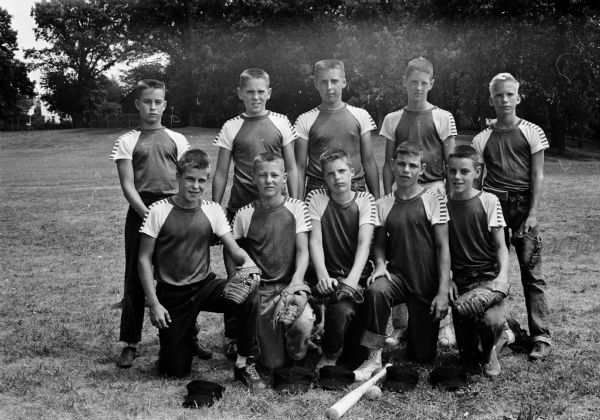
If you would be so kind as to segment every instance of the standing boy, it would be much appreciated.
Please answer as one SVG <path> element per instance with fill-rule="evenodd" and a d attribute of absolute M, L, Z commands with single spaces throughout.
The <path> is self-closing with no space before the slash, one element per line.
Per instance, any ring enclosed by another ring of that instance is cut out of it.
<path fill-rule="evenodd" d="M 357 381 L 367 380 L 374 371 L 381 368 L 381 353 L 386 337 L 386 329 L 392 306 L 405 301 L 408 308 L 408 356 L 419 362 L 432 362 L 436 356 L 439 322 L 447 313 L 450 276 L 450 259 L 448 243 L 448 214 L 443 198 L 419 186 L 418 180 L 424 169 L 420 145 L 407 142 L 397 148 L 392 167 L 397 188 L 394 193 L 377 200 L 378 224 L 375 230 L 374 253 L 374 271 L 366 290 L 364 306 L 366 327 L 360 343 L 369 349 L 368 359 L 354 372 Z"/>
<path fill-rule="evenodd" d="M 445 182 L 445 171 L 444 167 L 448 160 L 449 155 L 455 147 L 455 137 L 457 133 L 454 119 L 451 113 L 431 104 L 428 100 L 428 93 L 434 87 L 433 64 L 425 58 L 419 57 L 412 60 L 408 63 L 402 82 L 407 94 L 407 105 L 402 109 L 386 115 L 380 133 L 386 139 L 385 160 L 383 168 L 383 181 L 385 194 L 391 193 L 394 177 L 392 168 L 394 154 L 397 147 L 404 142 L 409 142 L 421 145 L 423 152 L 423 161 L 425 165 L 423 173 L 419 178 L 419 183 L 423 188 L 428 189 L 445 197 L 446 193 Z M 406 327 L 406 310 L 405 305 L 401 305 L 393 310 L 394 331 L 391 336 L 391 343 L 396 343 Z M 451 335 L 451 331 L 445 331 L 445 335 Z"/>
<path fill-rule="evenodd" d="M 316 366 L 317 370 L 324 366 L 335 365 L 343 350 L 344 337 L 357 312 L 357 307 L 362 301 L 362 292 L 370 272 L 370 265 L 367 265 L 376 217 L 375 201 L 372 195 L 366 192 L 355 192 L 350 189 L 354 171 L 350 164 L 349 155 L 342 149 L 333 149 L 323 153 L 320 158 L 320 166 L 328 189 L 314 190 L 309 193 L 307 200 L 312 229 L 309 242 L 312 260 L 318 281 L 316 288 L 320 295 L 328 296 L 325 314 L 324 335 L 322 342 L 323 356 Z"/>
<path fill-rule="evenodd" d="M 294 126 L 298 137 L 295 148 L 299 183 L 299 196 L 307 196 L 310 191 L 327 187 L 322 175 L 319 159 L 324 150 L 336 148 L 346 150 L 350 158 L 351 166 L 355 171 L 352 182 L 352 190 L 366 191 L 366 186 L 375 198 L 379 198 L 380 189 L 378 169 L 372 150 L 371 131 L 377 128 L 367 111 L 347 104 L 342 101 L 342 91 L 346 84 L 344 65 L 340 60 L 330 59 L 320 61 L 315 64 L 315 86 L 321 98 L 321 105 L 299 116 Z"/>
<path fill-rule="evenodd" d="M 529 331 L 534 343 L 530 356 L 531 360 L 545 359 L 549 354 L 551 343 L 548 322 L 549 310 L 545 293 L 546 285 L 542 269 L 541 249 L 542 245 L 538 224 L 538 208 L 542 193 L 543 177 L 544 151 L 549 145 L 542 129 L 536 125 L 520 118 L 516 114 L 516 108 L 521 100 L 519 93 L 519 83 L 510 73 L 501 73 L 493 77 L 489 85 L 490 95 L 490 104 L 494 107 L 497 118 L 490 127 L 477 135 L 472 142 L 479 156 L 479 161 L 485 164 L 483 189 L 494 194 L 499 198 L 507 225 L 505 229 L 505 239 L 508 247 L 511 242 L 515 247 L 519 263 L 528 317 Z"/>
<path fill-rule="evenodd" d="M 275 369 L 285 366 L 290 360 L 300 360 L 306 355 L 309 339 L 315 318 L 310 305 L 306 304 L 310 289 L 304 284 L 304 276 L 309 262 L 308 235 L 311 226 L 306 206 L 302 201 L 282 195 L 282 190 L 287 177 L 285 172 L 283 159 L 273 152 L 265 152 L 255 157 L 253 165 L 253 179 L 258 191 L 258 199 L 239 210 L 236 214 L 233 225 L 233 235 L 240 245 L 251 257 L 262 271 L 261 282 L 259 286 L 260 306 L 258 337 L 261 364 L 270 369 Z M 289 299 L 285 294 L 296 295 L 291 299 L 303 303 L 295 317 L 281 323 L 277 318 L 282 309 L 279 301 Z"/>
<path fill-rule="evenodd" d="M 139 81 L 136 87 L 137 98 L 134 103 L 140 114 L 140 126 L 117 139 L 110 158 L 116 162 L 119 179 L 123 193 L 129 204 L 125 225 L 125 254 L 126 264 L 120 328 L 120 340 L 125 343 L 116 365 L 121 368 L 130 368 L 137 354 L 137 346 L 140 341 L 144 315 L 144 294 L 138 272 L 139 230 L 148 207 L 154 202 L 177 193 L 178 185 L 176 178 L 177 161 L 190 146 L 184 136 L 162 127 L 161 118 L 166 106 L 165 96 L 166 92 L 164 82 L 148 79 Z"/>
<path fill-rule="evenodd" d="M 454 303 L 453 319 L 461 363 L 471 365 L 481 361 L 485 375 L 497 376 L 501 371 L 494 345 L 502 333 L 505 319 L 505 308 L 504 299 L 508 293 L 509 285 L 507 278 L 508 254 L 504 239 L 504 230 L 505 224 L 500 203 L 495 195 L 474 189 L 473 183 L 481 174 L 477 153 L 471 146 L 459 145 L 450 156 L 447 168 L 447 178 L 452 187 L 447 204 L 450 217 L 449 226 L 449 239 L 453 280 L 452 287 Z M 481 344 L 481 355 L 477 354 Z"/>
<path fill-rule="evenodd" d="M 287 175 L 288 194 L 294 198 L 298 198 L 298 178 L 294 153 L 294 142 L 296 135 L 287 117 L 267 110 L 266 105 L 271 95 L 270 80 L 268 73 L 262 69 L 252 68 L 242 71 L 237 91 L 239 99 L 243 101 L 245 109 L 244 113 L 226 122 L 213 143 L 219 147 L 218 159 L 212 186 L 212 200 L 221 204 L 227 184 L 230 162 L 234 162 L 234 172 L 230 195 L 226 211 L 230 223 L 237 210 L 258 199 L 258 191 L 253 179 L 253 158 L 264 152 L 272 152 L 283 158 Z M 235 357 L 235 320 L 225 318 L 225 338 L 230 341 L 226 345 L 225 354 L 231 358 Z M 226 257 L 225 262 L 228 273 L 232 272 L 232 265 Z"/>
<path fill-rule="evenodd" d="M 159 328 L 160 349 L 158 365 L 159 372 L 165 376 L 180 377 L 189 374 L 191 367 L 196 318 L 201 310 L 214 312 L 239 311 L 238 321 L 239 339 L 238 354 L 233 376 L 250 388 L 260 389 L 265 387 L 248 357 L 254 344 L 259 305 L 259 297 L 256 289 L 250 292 L 246 299 L 239 305 L 225 299 L 223 291 L 228 280 L 218 278 L 210 271 L 210 244 L 214 236 L 218 237 L 233 260 L 242 267 L 254 266 L 254 261 L 234 242 L 229 224 L 221 207 L 213 202 L 200 200 L 209 181 L 210 170 L 208 154 L 199 149 L 193 149 L 186 152 L 179 161 L 177 168 L 178 193 L 151 206 L 140 229 L 141 237 L 139 256 L 139 267 L 143 288 L 147 298 L 152 324 Z M 156 279 L 156 291 L 153 284 Z"/>

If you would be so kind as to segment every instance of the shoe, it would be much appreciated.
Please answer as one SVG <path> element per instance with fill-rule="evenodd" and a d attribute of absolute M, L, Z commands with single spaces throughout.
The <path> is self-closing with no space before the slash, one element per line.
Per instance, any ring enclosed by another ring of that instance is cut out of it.
<path fill-rule="evenodd" d="M 391 334 L 385 339 L 385 345 L 392 347 L 395 347 L 400 345 L 401 341 L 405 341 L 406 339 L 406 329 L 404 328 L 395 328 Z"/>
<path fill-rule="evenodd" d="M 372 374 L 376 371 L 382 368 L 381 354 L 381 350 L 369 350 L 369 355 L 367 359 L 362 363 L 360 367 L 354 370 L 355 378 L 355 382 L 363 382 L 371 378 Z"/>
<path fill-rule="evenodd" d="M 483 365 L 483 371 L 486 376 L 490 377 L 494 377 L 498 376 L 501 372 L 501 367 L 498 360 L 496 350 L 496 345 L 492 349 L 489 361 Z"/>
<path fill-rule="evenodd" d="M 237 358 L 237 343 L 234 341 L 229 341 L 228 343 L 224 345 L 224 354 L 226 358 L 230 360 L 235 362 Z"/>
<path fill-rule="evenodd" d="M 202 344 L 199 342 L 197 338 L 196 337 L 193 341 L 193 354 L 198 358 L 202 360 L 208 360 L 212 358 L 213 354 L 213 352 L 211 351 Z"/>
<path fill-rule="evenodd" d="M 318 362 L 315 367 L 315 370 L 318 372 L 322 367 L 327 366 L 335 366 L 337 363 L 338 358 L 337 357 L 333 358 L 330 358 L 323 354 Z"/>
<path fill-rule="evenodd" d="M 242 367 L 234 367 L 234 379 L 239 381 L 243 383 L 246 387 L 253 391 L 258 390 L 264 390 L 266 386 L 265 382 L 261 378 L 256 370 L 254 363 L 250 361 L 249 357 L 246 366 Z"/>
<path fill-rule="evenodd" d="M 130 368 L 133 364 L 134 360 L 137 356 L 137 349 L 131 346 L 127 346 L 123 348 L 121 353 L 116 362 L 116 366 L 120 368 Z"/>
<path fill-rule="evenodd" d="M 548 357 L 550 353 L 550 344 L 542 341 L 535 341 L 533 348 L 529 355 L 529 359 L 532 361 L 538 360 L 542 360 Z"/>

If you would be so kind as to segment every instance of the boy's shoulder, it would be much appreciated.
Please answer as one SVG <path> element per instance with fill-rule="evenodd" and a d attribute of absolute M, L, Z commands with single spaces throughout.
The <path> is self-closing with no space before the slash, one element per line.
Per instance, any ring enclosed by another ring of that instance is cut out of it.
<path fill-rule="evenodd" d="M 519 123 L 519 127 L 527 137 L 528 134 L 532 135 L 536 135 L 543 141 L 547 141 L 545 134 L 542 128 L 534 123 L 526 120 L 522 118 Z"/>
<path fill-rule="evenodd" d="M 269 114 L 268 114 L 270 118 L 278 120 L 282 120 L 286 122 L 289 122 L 289 120 L 287 116 L 283 114 L 272 111 L 269 110 Z"/>
<path fill-rule="evenodd" d="M 319 107 L 314 107 L 314 108 L 299 115 L 296 121 L 300 121 L 313 118 L 317 116 L 318 115 L 320 111 Z"/>
<path fill-rule="evenodd" d="M 165 127 L 164 126 L 164 131 L 167 135 L 176 140 L 187 140 L 185 136 L 181 133 L 171 130 Z"/>
<path fill-rule="evenodd" d="M 309 193 L 306 198 L 306 203 L 308 204 L 312 201 L 317 197 L 323 197 L 329 199 L 329 194 L 327 189 L 323 188 L 321 189 L 315 189 L 309 192 Z"/>
<path fill-rule="evenodd" d="M 116 140 L 110 155 L 110 159 L 115 161 L 120 159 L 129 158 L 132 153 L 133 148 L 137 142 L 137 141 L 142 131 L 136 128 L 120 135 Z"/>
<path fill-rule="evenodd" d="M 442 118 L 449 118 L 453 119 L 454 118 L 452 113 L 449 111 L 441 108 L 437 106 L 434 106 L 431 110 L 432 114 L 433 114 Z"/>

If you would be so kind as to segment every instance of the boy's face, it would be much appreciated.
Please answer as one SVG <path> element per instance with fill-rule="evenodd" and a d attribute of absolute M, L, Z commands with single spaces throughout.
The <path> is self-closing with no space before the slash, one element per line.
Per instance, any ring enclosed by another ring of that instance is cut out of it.
<path fill-rule="evenodd" d="M 449 181 L 452 185 L 452 191 L 459 194 L 469 192 L 473 187 L 474 180 L 479 177 L 481 170 L 479 166 L 476 166 L 473 160 L 468 158 L 451 157 L 448 163 L 447 172 L 448 183 Z"/>
<path fill-rule="evenodd" d="M 271 95 L 271 88 L 266 80 L 259 78 L 257 79 L 253 78 L 245 81 L 244 86 L 237 88 L 238 96 L 244 103 L 245 107 L 245 113 L 249 116 L 259 116 L 264 114 L 266 109 L 266 104 Z"/>
<path fill-rule="evenodd" d="M 424 166 L 419 156 L 399 155 L 393 160 L 393 167 L 392 167 L 396 183 L 398 187 L 408 187 L 417 184 L 419 177 L 423 172 Z"/>
<path fill-rule="evenodd" d="M 511 81 L 503 81 L 494 84 L 491 90 L 490 104 L 494 107 L 497 116 L 516 114 L 516 106 L 521 102 L 521 98 L 519 94 L 517 85 Z"/>
<path fill-rule="evenodd" d="M 157 127 L 161 126 L 161 121 L 162 115 L 166 107 L 165 94 L 163 89 L 148 88 L 143 90 L 139 96 L 135 101 L 135 105 L 139 112 L 142 124 L 142 126 L 149 127 Z"/>
<path fill-rule="evenodd" d="M 263 162 L 257 164 L 254 170 L 253 177 L 254 183 L 256 184 L 260 198 L 265 199 L 274 197 L 281 194 L 283 186 L 287 179 L 287 175 L 284 171 L 282 159 L 277 161 Z"/>
<path fill-rule="evenodd" d="M 210 173 L 210 168 L 199 169 L 192 167 L 187 167 L 182 174 L 177 173 L 177 178 L 179 186 L 179 190 L 178 194 L 183 202 L 191 204 L 198 203 L 204 192 L 208 184 Z"/>
<path fill-rule="evenodd" d="M 343 71 L 340 69 L 334 68 L 332 69 L 326 69 L 318 71 L 315 78 L 315 86 L 319 93 L 323 104 L 332 105 L 338 104 L 342 99 L 342 91 L 346 84 L 346 80 Z"/>
<path fill-rule="evenodd" d="M 407 92 L 408 101 L 415 102 L 427 101 L 428 92 L 432 89 L 434 82 L 429 73 L 417 70 L 413 70 L 408 76 L 403 77 L 403 84 Z"/>
<path fill-rule="evenodd" d="M 335 194 L 341 194 L 351 189 L 352 178 L 354 174 L 354 170 L 342 159 L 336 159 L 325 164 L 322 169 L 322 173 L 325 180 L 330 191 Z"/>

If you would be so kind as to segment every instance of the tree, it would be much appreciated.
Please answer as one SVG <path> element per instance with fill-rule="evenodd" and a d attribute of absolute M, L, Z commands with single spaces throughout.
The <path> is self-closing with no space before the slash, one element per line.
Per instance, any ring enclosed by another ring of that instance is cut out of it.
<path fill-rule="evenodd" d="M 0 79 L 2 82 L 0 85 L 0 120 L 4 120 L 28 113 L 28 108 L 24 109 L 26 105 L 31 103 L 31 99 L 34 94 L 34 83 L 28 78 L 26 65 L 15 57 L 15 52 L 17 49 L 17 43 L 16 32 L 12 28 L 11 22 L 12 18 L 5 9 L 0 8 Z"/>
<path fill-rule="evenodd" d="M 31 11 L 37 25 L 35 29 L 36 39 L 46 41 L 51 46 L 38 50 L 28 50 L 26 56 L 34 60 L 34 66 L 43 70 L 42 85 L 47 91 L 41 96 L 48 104 L 50 109 L 62 115 L 72 115 L 75 128 L 81 125 L 84 111 L 94 110 L 95 99 L 104 88 L 101 75 L 116 63 L 125 59 L 133 45 L 128 39 L 129 9 L 127 0 L 115 0 L 108 2 L 101 0 L 56 0 L 52 2 L 37 2 Z"/>

